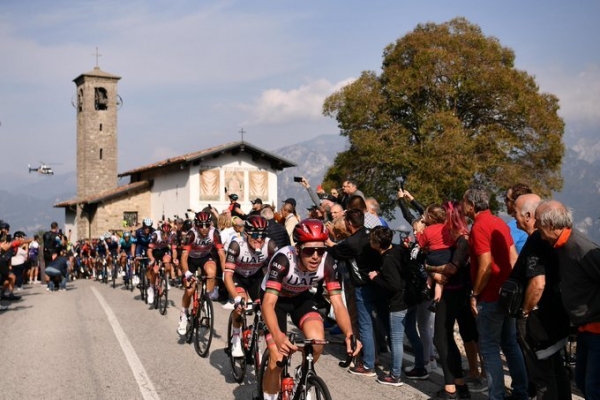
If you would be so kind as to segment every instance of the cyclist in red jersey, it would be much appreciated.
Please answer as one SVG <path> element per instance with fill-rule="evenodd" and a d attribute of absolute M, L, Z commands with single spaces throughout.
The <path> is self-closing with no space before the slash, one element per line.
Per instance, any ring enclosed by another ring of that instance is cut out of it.
<path fill-rule="evenodd" d="M 290 342 L 286 334 L 286 320 L 288 313 L 294 324 L 301 330 L 306 338 L 317 339 L 324 339 L 325 335 L 322 316 L 319 314 L 310 289 L 323 280 L 330 296 L 330 301 L 335 312 L 337 323 L 344 334 L 348 353 L 352 353 L 351 342 L 352 329 L 348 312 L 342 300 L 341 285 L 334 259 L 327 254 L 325 242 L 330 235 L 321 220 L 307 219 L 297 224 L 293 231 L 294 246 L 288 246 L 281 249 L 273 256 L 262 284 L 263 295 L 262 304 L 263 317 L 270 333 L 267 338 L 270 354 L 268 367 L 265 371 L 263 382 L 264 399 L 276 399 L 280 386 L 279 381 L 281 370 L 275 363 L 299 348 Z M 315 362 L 323 350 L 321 345 L 314 345 Z M 362 345 L 358 342 L 353 355 L 358 354 Z"/>
<path fill-rule="evenodd" d="M 194 227 L 187 232 L 182 254 L 181 263 L 185 278 L 184 293 L 182 299 L 182 306 L 178 328 L 178 334 L 185 335 L 187 324 L 187 315 L 196 284 L 195 280 L 191 279 L 198 270 L 203 270 L 205 275 L 209 278 L 216 278 L 217 268 L 215 250 L 218 255 L 220 264 L 225 266 L 225 253 L 218 230 L 211 223 L 211 218 L 210 214 L 204 212 L 200 212 L 195 215 L 194 222 Z M 207 284 L 207 289 L 208 293 L 213 293 L 215 286 L 215 279 L 208 279 Z"/>

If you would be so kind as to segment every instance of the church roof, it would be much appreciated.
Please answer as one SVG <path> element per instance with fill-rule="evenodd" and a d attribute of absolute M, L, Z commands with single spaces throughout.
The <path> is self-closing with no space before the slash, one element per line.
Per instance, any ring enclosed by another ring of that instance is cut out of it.
<path fill-rule="evenodd" d="M 229 143 L 199 151 L 169 158 L 158 162 L 137 168 L 121 173 L 117 176 L 122 177 L 158 169 L 174 165 L 194 163 L 203 161 L 209 157 L 216 158 L 222 155 L 229 154 L 235 155 L 243 152 L 251 154 L 254 160 L 264 159 L 270 163 L 272 168 L 276 170 L 284 170 L 282 169 L 296 166 L 297 165 L 274 154 L 259 148 L 247 142 L 241 141 Z"/>
<path fill-rule="evenodd" d="M 79 204 L 93 204 L 103 202 L 124 195 L 131 191 L 145 188 L 150 186 L 150 181 L 140 181 L 117 187 L 117 188 L 101 192 L 93 195 L 86 198 L 80 199 L 77 198 L 68 200 L 55 204 L 54 207 L 58 208 L 71 206 Z"/>
<path fill-rule="evenodd" d="M 98 77 L 112 79 L 119 80 L 122 78 L 121 77 L 101 70 L 100 68 L 96 66 L 93 70 L 82 74 L 73 80 L 75 82 L 79 81 L 81 79 L 86 76 L 91 77 Z"/>

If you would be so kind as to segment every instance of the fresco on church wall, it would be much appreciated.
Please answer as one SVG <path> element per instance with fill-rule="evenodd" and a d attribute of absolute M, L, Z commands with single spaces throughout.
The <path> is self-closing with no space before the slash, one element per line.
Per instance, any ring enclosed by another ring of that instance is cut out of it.
<path fill-rule="evenodd" d="M 220 173 L 219 169 L 212 169 L 201 171 L 200 176 L 200 201 L 218 201 L 220 198 L 221 185 L 220 182 Z"/>

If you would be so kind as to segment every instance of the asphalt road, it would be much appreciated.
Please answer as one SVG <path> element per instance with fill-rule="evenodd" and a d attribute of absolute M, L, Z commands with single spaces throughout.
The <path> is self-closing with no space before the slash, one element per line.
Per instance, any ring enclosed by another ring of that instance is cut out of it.
<path fill-rule="evenodd" d="M 250 400 L 255 386 L 254 372 L 249 366 L 246 382 L 240 385 L 234 382 L 231 376 L 227 357 L 224 352 L 227 319 L 230 312 L 215 302 L 215 334 L 208 359 L 200 358 L 190 344 L 184 343 L 176 332 L 182 290 L 173 288 L 170 292 L 170 302 L 167 314 L 163 316 L 140 301 L 139 291 L 129 292 L 120 285 L 116 288 L 96 282 L 82 280 L 69 283 L 67 292 L 48 292 L 43 285 L 25 285 L 20 301 L 8 303 L 10 310 L 0 313 L 1 358 L 0 383 L 0 399 L 229 399 Z M 319 361 L 316 367 L 318 373 L 326 382 L 334 399 L 355 400 L 368 398 L 387 399 L 426 399 L 442 386 L 441 368 L 435 371 L 427 381 L 406 381 L 402 387 L 394 387 L 378 384 L 375 379 L 351 375 L 337 365 L 342 350 L 332 345 Z M 381 364 L 388 364 L 390 356 L 383 354 Z M 411 365 L 411 356 L 406 354 L 405 365 Z M 482 399 L 486 396 L 473 394 L 473 399 Z"/>

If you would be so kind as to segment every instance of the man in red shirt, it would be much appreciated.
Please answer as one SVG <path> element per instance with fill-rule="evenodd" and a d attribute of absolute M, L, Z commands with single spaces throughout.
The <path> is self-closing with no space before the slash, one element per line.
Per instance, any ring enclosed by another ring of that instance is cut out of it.
<path fill-rule="evenodd" d="M 471 277 L 473 288 L 471 295 L 471 308 L 476 317 L 479 334 L 479 344 L 488 378 L 489 396 L 490 400 L 501 400 L 505 398 L 504 375 L 500 351 L 505 355 L 512 380 L 513 393 L 511 398 L 520 399 L 527 399 L 527 380 L 524 359 L 516 338 L 516 321 L 507 314 L 497 310 L 497 302 L 499 298 L 499 289 L 509 275 L 518 256 L 507 224 L 489 211 L 489 194 L 484 189 L 468 189 L 463 196 L 463 212 L 474 221 L 469 237 L 471 260 Z"/>

